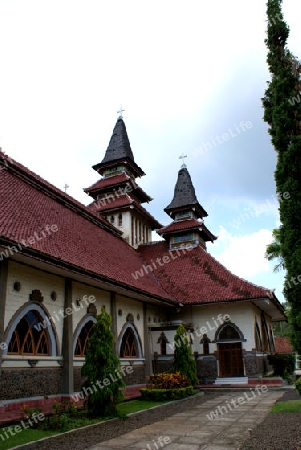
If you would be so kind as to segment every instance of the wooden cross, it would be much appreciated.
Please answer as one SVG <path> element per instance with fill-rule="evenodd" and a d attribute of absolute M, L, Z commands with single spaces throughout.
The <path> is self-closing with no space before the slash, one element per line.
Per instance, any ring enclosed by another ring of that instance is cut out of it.
<path fill-rule="evenodd" d="M 182 159 L 182 166 L 180 167 L 185 168 L 186 168 L 186 166 L 184 162 L 184 158 L 187 158 L 187 155 L 184 155 L 183 151 L 181 155 L 179 158 L 180 159 Z"/>
<path fill-rule="evenodd" d="M 69 185 L 66 184 L 65 183 L 64 188 L 66 194 L 68 187 L 69 189 Z"/>
<path fill-rule="evenodd" d="M 119 110 L 116 112 L 119 114 L 119 118 L 123 118 L 122 113 L 122 112 L 126 110 L 122 109 L 122 105 L 121 105 Z"/>

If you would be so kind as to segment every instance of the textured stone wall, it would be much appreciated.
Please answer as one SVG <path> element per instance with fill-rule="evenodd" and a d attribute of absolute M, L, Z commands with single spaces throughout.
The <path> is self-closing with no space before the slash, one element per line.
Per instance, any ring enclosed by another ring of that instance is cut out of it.
<path fill-rule="evenodd" d="M 159 373 L 163 372 L 168 371 L 172 368 L 173 360 L 174 359 L 166 359 L 168 360 L 160 359 L 156 359 L 152 361 L 153 365 L 153 373 Z"/>
<path fill-rule="evenodd" d="M 245 366 L 246 376 L 265 375 L 268 371 L 268 363 L 267 356 L 255 356 L 257 355 L 251 352 L 246 352 L 244 356 L 244 364 Z"/>
<path fill-rule="evenodd" d="M 209 356 L 197 359 L 197 372 L 198 378 L 206 377 L 215 379 L 218 375 L 217 366 L 217 361 L 215 356 Z"/>
<path fill-rule="evenodd" d="M 127 373 L 125 369 L 123 371 L 126 375 L 127 376 L 123 377 L 124 381 L 127 386 L 131 385 L 140 384 L 145 384 L 146 380 L 145 365 L 133 365 L 132 368 L 133 369 L 131 373 Z M 84 380 L 81 376 L 81 370 L 79 367 L 75 367 L 74 370 L 74 391 L 77 392 L 81 390 L 81 386 Z M 130 367 L 128 366 L 122 366 L 125 367 Z"/>
<path fill-rule="evenodd" d="M 57 394 L 61 392 L 62 378 L 62 368 L 50 368 L 44 369 L 40 368 L 12 369 L 7 369 L 3 368 L 0 383 L 0 400 L 9 399 L 24 398 L 32 396 L 41 396 Z"/>

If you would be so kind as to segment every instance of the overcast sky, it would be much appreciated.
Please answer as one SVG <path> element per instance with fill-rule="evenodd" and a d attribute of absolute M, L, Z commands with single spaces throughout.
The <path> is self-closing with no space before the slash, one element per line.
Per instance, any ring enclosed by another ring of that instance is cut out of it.
<path fill-rule="evenodd" d="M 6 153 L 61 189 L 67 182 L 69 194 L 86 205 L 91 201 L 83 191 L 100 177 L 91 167 L 102 160 L 118 116 L 117 111 L 121 103 L 125 110 L 123 114 L 136 163 L 147 173 L 138 183 L 155 199 L 146 207 L 163 225 L 171 222 L 162 209 L 170 203 L 181 162 L 179 157 L 183 151 L 187 156 L 186 163 L 194 184 L 198 199 L 209 215 L 204 224 L 220 238 L 207 249 L 234 273 L 257 284 L 276 289 L 276 295 L 282 301 L 283 274 L 273 275 L 271 266 L 264 258 L 265 247 L 271 240 L 271 230 L 279 224 L 274 177 L 276 158 L 264 121 L 261 100 L 270 77 L 266 62 L 266 5 L 264 0 L 190 0 L 186 2 L 174 0 L 133 1 L 69 0 L 0 0 L 0 145 Z M 283 12 L 290 27 L 289 48 L 296 56 L 301 57 L 300 23 L 301 0 L 283 0 Z"/>

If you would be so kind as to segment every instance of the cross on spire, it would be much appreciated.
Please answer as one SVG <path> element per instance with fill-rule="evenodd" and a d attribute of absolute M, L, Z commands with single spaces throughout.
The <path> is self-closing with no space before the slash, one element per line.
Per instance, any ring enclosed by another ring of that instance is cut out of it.
<path fill-rule="evenodd" d="M 122 112 L 126 110 L 122 109 L 122 105 L 121 105 L 119 110 L 116 112 L 119 114 L 119 118 L 123 119 L 121 118 L 123 118 L 122 113 Z"/>
<path fill-rule="evenodd" d="M 64 188 L 66 194 L 68 187 L 69 189 L 69 185 L 66 184 L 65 183 Z"/>
<path fill-rule="evenodd" d="M 187 158 L 187 155 L 184 155 L 183 151 L 181 155 L 179 158 L 180 159 L 182 159 L 182 164 L 181 168 L 186 168 L 187 167 L 185 163 L 184 162 L 184 158 Z"/>

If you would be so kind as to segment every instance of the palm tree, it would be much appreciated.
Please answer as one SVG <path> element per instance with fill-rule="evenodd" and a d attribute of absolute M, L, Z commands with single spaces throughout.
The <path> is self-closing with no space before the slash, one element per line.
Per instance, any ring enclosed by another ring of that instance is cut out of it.
<path fill-rule="evenodd" d="M 273 229 L 272 234 L 274 241 L 267 245 L 265 254 L 265 258 L 269 261 L 276 259 L 278 260 L 277 264 L 273 267 L 273 272 L 277 272 L 286 268 L 285 267 L 284 259 L 281 254 L 280 239 L 280 229 Z"/>

